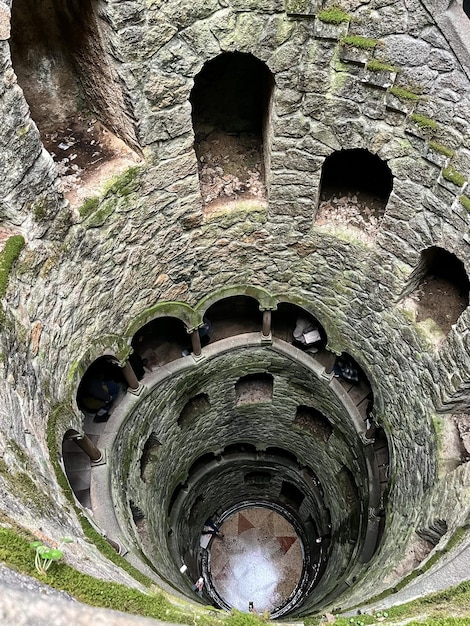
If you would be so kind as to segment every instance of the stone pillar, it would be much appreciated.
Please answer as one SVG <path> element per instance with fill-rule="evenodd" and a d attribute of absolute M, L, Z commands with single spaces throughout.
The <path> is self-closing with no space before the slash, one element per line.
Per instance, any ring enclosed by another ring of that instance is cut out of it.
<path fill-rule="evenodd" d="M 134 371 L 131 365 L 128 361 L 125 361 L 122 367 L 124 377 L 128 386 L 129 391 L 134 392 L 134 393 L 139 390 L 140 384 Z"/>
<path fill-rule="evenodd" d="M 263 315 L 261 337 L 261 344 L 271 344 L 272 342 L 271 322 L 272 322 L 272 310 L 262 310 Z"/>
<path fill-rule="evenodd" d="M 335 365 L 337 356 L 334 352 L 326 351 L 327 357 L 327 361 L 325 365 L 325 373 L 329 375 L 332 373 Z"/>
<path fill-rule="evenodd" d="M 196 329 L 190 332 L 191 343 L 192 345 L 192 350 L 195 357 L 200 357 L 201 355 L 201 351 L 202 351 L 200 338 L 199 334 L 198 329 Z"/>
<path fill-rule="evenodd" d="M 103 454 L 87 435 L 83 434 L 78 434 L 70 437 L 79 448 L 89 457 L 92 462 L 97 463 L 103 461 Z"/>

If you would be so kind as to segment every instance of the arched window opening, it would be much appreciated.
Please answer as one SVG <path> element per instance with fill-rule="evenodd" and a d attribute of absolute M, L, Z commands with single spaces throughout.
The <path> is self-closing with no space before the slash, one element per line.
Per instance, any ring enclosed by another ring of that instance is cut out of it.
<path fill-rule="evenodd" d="M 114 133 L 131 145 L 136 145 L 135 134 L 125 110 L 124 99 L 116 70 L 106 52 L 102 34 L 108 28 L 99 16 L 96 0 L 14 0 L 12 7 L 12 32 L 10 45 L 13 66 L 45 146 L 59 165 L 67 197 L 73 201 L 82 181 L 92 174 L 96 179 L 102 164 L 114 161 L 115 167 L 128 167 L 135 159 L 135 155 Z"/>
<path fill-rule="evenodd" d="M 315 317 L 299 306 L 289 303 L 280 303 L 276 311 L 272 311 L 272 332 L 273 336 L 280 338 L 307 352 L 312 355 L 322 352 L 327 342 L 327 336 L 325 330 Z"/>
<path fill-rule="evenodd" d="M 333 431 L 333 427 L 327 418 L 319 411 L 313 407 L 303 406 L 299 406 L 297 409 L 294 424 L 313 435 L 326 443 L 329 439 Z"/>
<path fill-rule="evenodd" d="M 294 464 L 298 464 L 298 460 L 294 454 L 282 448 L 274 447 L 269 447 L 265 449 L 265 454 L 269 456 L 274 456 Z"/>
<path fill-rule="evenodd" d="M 190 399 L 185 405 L 178 418 L 178 425 L 181 427 L 185 426 L 192 422 L 200 415 L 206 412 L 210 409 L 210 404 L 208 394 L 200 394 Z"/>
<path fill-rule="evenodd" d="M 404 301 L 404 306 L 413 311 L 416 321 L 426 323 L 430 331 L 436 326 L 438 331 L 445 334 L 449 332 L 469 303 L 470 282 L 463 262 L 453 254 L 440 247 L 430 247 L 422 252 L 420 261 L 415 271 L 411 274 L 408 287 L 404 292 L 410 294 Z"/>
<path fill-rule="evenodd" d="M 373 239 L 376 235 L 393 187 L 393 176 L 387 164 L 377 156 L 364 149 L 349 149 L 334 152 L 325 159 L 323 166 L 320 186 L 319 205 L 316 217 L 316 224 L 321 226 L 336 223 L 345 224 L 359 229 Z"/>
<path fill-rule="evenodd" d="M 129 504 L 129 505 L 134 523 L 137 523 L 145 519 L 145 515 L 141 509 L 131 500 L 130 499 Z"/>
<path fill-rule="evenodd" d="M 256 299 L 248 296 L 240 295 L 221 299 L 209 307 L 205 314 L 204 319 L 209 322 L 210 327 L 208 332 L 210 341 L 215 341 L 240 334 L 251 332 L 260 332 L 262 325 L 262 313 L 259 309 L 259 305 Z"/>
<path fill-rule="evenodd" d="M 357 508 L 357 506 L 360 501 L 358 488 L 353 474 L 350 469 L 344 466 L 338 475 L 338 482 L 342 489 L 346 505 L 352 510 Z"/>
<path fill-rule="evenodd" d="M 91 509 L 90 485 L 91 479 L 91 463 L 90 458 L 76 443 L 76 439 L 81 436 L 77 431 L 70 429 L 65 434 L 62 443 L 62 455 L 66 477 L 75 496 L 82 506 Z"/>
<path fill-rule="evenodd" d="M 147 482 L 152 475 L 157 461 L 159 451 L 161 444 L 156 433 L 152 432 L 151 434 L 145 443 L 140 461 L 140 474 L 143 482 Z"/>
<path fill-rule="evenodd" d="M 266 373 L 260 373 L 258 374 L 248 375 L 240 379 L 235 385 L 236 399 L 236 405 L 270 402 L 272 401 L 273 393 L 273 376 Z"/>
<path fill-rule="evenodd" d="M 268 168 L 268 157 L 270 104 L 274 81 L 272 74 L 266 64 L 249 53 L 229 52 L 222 54 L 206 63 L 195 79 L 191 94 L 192 116 L 195 139 L 195 148 L 199 166 L 199 176 L 203 201 L 206 206 L 239 199 L 262 200 L 266 199 L 265 172 Z"/>
<path fill-rule="evenodd" d="M 258 485 L 263 486 L 271 481 L 272 476 L 270 472 L 264 471 L 254 471 L 248 473 L 244 475 L 244 480 L 245 484 Z"/>
<path fill-rule="evenodd" d="M 463 10 L 467 17 L 470 19 L 470 0 L 463 0 Z"/>
<path fill-rule="evenodd" d="M 177 318 L 169 317 L 162 317 L 154 320 L 143 326 L 134 336 L 131 343 L 135 353 L 140 357 L 145 368 L 152 371 L 156 368 L 181 357 L 184 351 L 188 353 L 191 351 L 191 343 L 189 335 L 183 322 Z"/>
<path fill-rule="evenodd" d="M 293 505 L 295 509 L 299 509 L 304 499 L 304 495 L 294 484 L 284 481 L 283 480 L 281 488 L 280 496 L 286 500 L 289 503 Z"/>
<path fill-rule="evenodd" d="M 125 391 L 127 387 L 122 370 L 117 361 L 113 357 L 102 356 L 92 363 L 81 380 L 77 393 L 77 404 L 81 411 L 88 416 L 92 416 L 95 422 L 104 422 L 108 420 L 112 411 L 121 393 Z"/>
<path fill-rule="evenodd" d="M 188 477 L 190 478 L 195 473 L 207 467 L 207 465 L 215 461 L 216 457 L 213 453 L 206 453 L 195 460 L 191 466 L 188 471 Z"/>
<path fill-rule="evenodd" d="M 223 451 L 223 455 L 238 454 L 244 454 L 248 453 L 255 454 L 257 450 L 255 445 L 249 443 L 243 442 L 231 444 L 225 447 Z"/>

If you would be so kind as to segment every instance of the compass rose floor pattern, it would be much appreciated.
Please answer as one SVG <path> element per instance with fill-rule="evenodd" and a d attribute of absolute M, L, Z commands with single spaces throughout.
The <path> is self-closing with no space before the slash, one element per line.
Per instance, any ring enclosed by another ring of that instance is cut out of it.
<path fill-rule="evenodd" d="M 282 516 L 269 508 L 261 507 L 250 507 L 233 514 L 219 527 L 224 539 L 216 537 L 210 543 L 210 572 L 213 586 L 217 592 L 229 606 L 245 612 L 249 610 L 249 603 L 252 602 L 257 613 L 271 612 L 283 605 L 298 585 L 302 571 L 303 560 L 301 543 L 292 525 Z"/>

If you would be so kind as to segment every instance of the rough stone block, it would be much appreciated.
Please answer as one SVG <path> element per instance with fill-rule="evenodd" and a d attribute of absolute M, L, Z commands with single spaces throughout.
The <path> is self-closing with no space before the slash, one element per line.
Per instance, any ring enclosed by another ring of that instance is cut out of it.
<path fill-rule="evenodd" d="M 320 39 L 335 40 L 339 40 L 347 34 L 349 27 L 349 22 L 343 22 L 339 24 L 335 24 L 323 22 L 316 18 L 314 25 L 314 35 Z"/>
<path fill-rule="evenodd" d="M 0 1 L 0 41 L 4 41 L 8 40 L 10 36 L 11 18 L 11 14 L 10 9 L 4 2 Z"/>
<path fill-rule="evenodd" d="M 314 17 L 321 7 L 321 0 L 285 0 L 285 9 L 288 16 L 301 17 Z"/>

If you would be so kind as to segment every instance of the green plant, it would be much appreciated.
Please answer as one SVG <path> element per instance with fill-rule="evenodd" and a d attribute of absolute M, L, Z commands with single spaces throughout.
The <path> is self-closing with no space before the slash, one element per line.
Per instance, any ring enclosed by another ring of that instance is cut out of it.
<path fill-rule="evenodd" d="M 377 72 L 385 71 L 390 72 L 396 72 L 397 68 L 394 66 L 381 61 L 377 59 L 372 59 L 366 64 L 366 69 L 370 71 Z"/>
<path fill-rule="evenodd" d="M 420 95 L 413 92 L 407 89 L 395 85 L 389 88 L 389 93 L 402 100 L 407 100 L 416 101 L 420 99 Z"/>
<path fill-rule="evenodd" d="M 442 173 L 443 178 L 461 188 L 467 180 L 465 176 L 456 170 L 452 167 L 448 167 L 443 170 Z"/>
<path fill-rule="evenodd" d="M 35 561 L 34 561 L 36 569 L 39 573 L 45 576 L 52 563 L 61 559 L 63 555 L 63 551 L 61 549 L 65 544 L 73 542 L 73 540 L 67 537 L 62 537 L 58 548 L 51 548 L 40 541 L 31 542 L 29 546 L 35 550 Z"/>
<path fill-rule="evenodd" d="M 351 18 L 349 14 L 345 13 L 341 8 L 337 7 L 333 7 L 321 10 L 317 15 L 318 19 L 325 23 L 340 25 L 338 24 L 349 22 Z"/>
<path fill-rule="evenodd" d="M 361 49 L 367 50 L 371 50 L 375 48 L 379 42 L 377 39 L 374 39 L 356 35 L 348 35 L 341 40 L 341 44 L 346 46 L 350 46 Z"/>
<path fill-rule="evenodd" d="M 470 198 L 465 195 L 461 195 L 459 199 L 460 202 L 465 209 L 470 212 Z"/>
<path fill-rule="evenodd" d="M 454 154 L 454 150 L 438 142 L 434 141 L 430 141 L 428 145 L 432 149 L 437 152 L 447 157 L 451 158 Z"/>
<path fill-rule="evenodd" d="M 411 117 L 412 121 L 419 127 L 423 130 L 431 130 L 435 131 L 439 128 L 439 124 L 434 120 L 423 115 L 418 113 L 414 113 Z"/>

